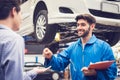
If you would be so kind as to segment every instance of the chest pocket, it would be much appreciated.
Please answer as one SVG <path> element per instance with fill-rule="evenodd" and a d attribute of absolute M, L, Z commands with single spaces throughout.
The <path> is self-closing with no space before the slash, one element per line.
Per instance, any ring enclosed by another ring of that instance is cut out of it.
<path fill-rule="evenodd" d="M 90 61 L 94 62 L 92 63 L 97 62 L 101 60 L 101 52 L 99 48 L 96 48 L 93 44 L 93 47 L 92 48 L 88 48 L 87 50 L 87 54 L 85 55 L 88 55 L 90 59 Z"/>

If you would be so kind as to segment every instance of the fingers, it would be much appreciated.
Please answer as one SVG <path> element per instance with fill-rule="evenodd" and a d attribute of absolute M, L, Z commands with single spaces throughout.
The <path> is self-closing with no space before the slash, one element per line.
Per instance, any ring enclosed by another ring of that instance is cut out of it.
<path fill-rule="evenodd" d="M 43 56 L 46 58 L 51 59 L 52 55 L 53 55 L 52 51 L 48 48 L 45 48 L 43 51 Z"/>
<path fill-rule="evenodd" d="M 83 71 L 87 71 L 89 69 L 86 67 L 84 67 L 80 70 Z"/>
<path fill-rule="evenodd" d="M 50 66 L 46 68 L 41 68 L 37 67 L 32 70 L 38 73 L 36 74 L 39 74 L 47 71 L 52 67 Z"/>
<path fill-rule="evenodd" d="M 52 67 L 50 66 L 46 68 L 39 69 L 40 73 L 43 72 L 49 71 L 48 70 Z"/>
<path fill-rule="evenodd" d="M 50 65 L 49 67 L 45 68 L 45 71 L 49 70 L 51 67 Z"/>
<path fill-rule="evenodd" d="M 84 67 L 80 70 L 83 72 L 85 76 L 89 76 L 96 75 L 96 71 L 93 69 L 88 69 L 88 67 Z"/>
<path fill-rule="evenodd" d="M 49 48 L 46 48 L 42 51 L 44 52 L 48 52 L 49 50 Z"/>
<path fill-rule="evenodd" d="M 47 48 L 46 47 L 43 51 L 44 56 L 45 55 L 48 55 L 52 52 Z"/>

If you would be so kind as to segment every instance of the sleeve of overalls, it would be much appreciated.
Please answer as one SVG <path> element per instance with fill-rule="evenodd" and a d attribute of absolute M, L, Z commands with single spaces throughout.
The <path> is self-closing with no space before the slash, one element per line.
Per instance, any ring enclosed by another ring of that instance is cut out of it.
<path fill-rule="evenodd" d="M 97 70 L 97 76 L 98 80 L 114 80 L 117 74 L 117 69 L 116 62 L 114 62 L 108 69 L 102 70 Z M 115 60 L 112 49 L 111 48 L 109 45 L 110 44 L 104 43 L 102 49 L 101 50 L 103 54 L 102 58 L 101 56 L 102 61 L 111 60 Z"/>
<path fill-rule="evenodd" d="M 54 70 L 58 70 L 59 71 L 63 70 L 67 67 L 70 62 L 69 60 L 70 58 L 70 53 L 73 46 L 72 45 L 70 46 L 61 52 L 62 53 L 54 54 L 51 59 L 51 60 L 47 59 L 46 58 L 44 63 L 45 67 L 52 66 L 51 68 Z"/>

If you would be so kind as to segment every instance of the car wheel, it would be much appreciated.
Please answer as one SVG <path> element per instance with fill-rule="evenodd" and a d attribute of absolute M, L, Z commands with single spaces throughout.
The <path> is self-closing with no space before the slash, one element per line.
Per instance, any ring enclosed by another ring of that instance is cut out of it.
<path fill-rule="evenodd" d="M 54 80 L 58 80 L 60 76 L 59 75 L 58 73 L 53 73 L 52 75 L 52 79 Z"/>
<path fill-rule="evenodd" d="M 105 37 L 107 38 L 107 42 L 112 46 L 114 46 L 120 39 L 120 33 L 118 32 L 110 32 L 112 33 L 108 32 L 110 33 L 105 33 Z"/>
<path fill-rule="evenodd" d="M 35 24 L 34 31 L 35 31 L 34 34 L 37 41 L 38 42 L 46 44 L 47 43 L 51 42 L 54 38 L 56 31 L 56 27 L 54 27 L 55 25 L 54 24 L 48 25 L 48 21 L 47 12 L 46 10 L 40 10 L 37 15 L 35 19 L 35 22 L 34 26 Z"/>

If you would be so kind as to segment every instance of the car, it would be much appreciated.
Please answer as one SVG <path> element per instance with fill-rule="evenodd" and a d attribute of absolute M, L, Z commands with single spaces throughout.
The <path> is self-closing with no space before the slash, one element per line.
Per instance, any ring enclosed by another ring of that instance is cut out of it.
<path fill-rule="evenodd" d="M 49 69 L 48 71 L 47 69 L 47 71 L 37 75 L 33 80 L 62 80 L 64 77 L 63 71 L 57 71 Z M 45 68 L 43 64 L 39 62 L 35 63 L 37 62 L 25 62 L 24 69 L 24 71 L 28 71 L 34 68 L 35 67 L 39 67 L 41 70 L 41 68 Z"/>
<path fill-rule="evenodd" d="M 80 0 L 20 0 L 21 6 L 20 4 L 22 15 L 22 22 L 21 27 L 19 31 L 17 31 L 17 33 L 23 36 L 29 35 L 33 37 L 36 41 L 42 44 L 46 44 L 49 43 L 54 40 L 57 31 L 58 32 L 63 33 L 68 32 L 67 34 L 63 35 L 63 38 L 72 36 L 76 36 L 76 24 L 75 17 L 79 14 L 87 13 L 90 14 L 95 17 L 97 22 L 96 27 L 94 31 L 95 35 L 100 38 L 106 41 L 112 46 L 116 44 L 119 41 L 120 37 L 120 0 Z"/>

